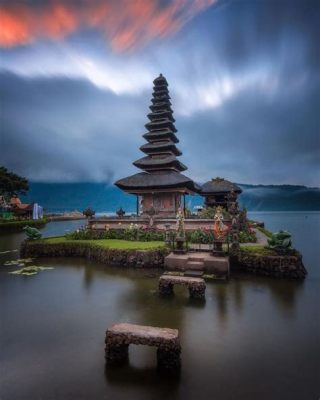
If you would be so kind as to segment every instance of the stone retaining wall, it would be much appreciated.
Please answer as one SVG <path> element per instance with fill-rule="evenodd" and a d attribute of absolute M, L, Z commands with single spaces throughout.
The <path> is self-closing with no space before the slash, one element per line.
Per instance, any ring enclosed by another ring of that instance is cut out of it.
<path fill-rule="evenodd" d="M 240 270 L 257 275 L 270 276 L 268 277 L 279 278 L 302 279 L 308 274 L 303 264 L 301 255 L 291 255 L 285 256 L 277 255 L 273 256 L 269 255 L 262 255 L 252 254 L 244 252 L 240 252 L 238 259 L 231 263 L 232 267 L 237 268 Z"/>
<path fill-rule="evenodd" d="M 92 245 L 70 243 L 58 244 L 34 243 L 31 241 L 23 241 L 21 248 L 21 257 L 83 257 L 103 264 L 130 267 L 159 268 L 164 268 L 164 259 L 171 252 L 167 249 L 151 250 L 125 250 L 107 249 Z M 303 279 L 308 274 L 303 264 L 301 255 L 281 256 L 275 256 L 254 254 L 247 252 L 240 252 L 239 257 L 230 257 L 231 265 L 231 271 L 238 270 L 257 275 L 261 275 L 276 278 L 284 278 Z"/>
<path fill-rule="evenodd" d="M 129 228 L 133 224 L 142 227 L 149 226 L 150 220 L 148 217 L 123 217 L 125 218 L 111 217 L 108 218 L 104 217 L 99 218 L 93 218 L 88 221 L 88 225 L 89 229 L 97 230 L 114 229 L 125 229 Z M 212 229 L 214 221 L 213 219 L 194 218 L 186 218 L 184 221 L 185 231 L 192 231 L 198 229 Z M 169 225 L 171 230 L 175 229 L 176 223 L 176 218 L 159 218 L 155 216 L 153 219 L 153 228 L 160 231 L 166 231 L 166 225 Z M 227 226 L 231 224 L 230 220 L 225 219 L 224 222 Z"/>
<path fill-rule="evenodd" d="M 34 243 L 26 241 L 22 243 L 21 250 L 21 257 L 84 257 L 87 259 L 109 265 L 128 267 L 155 268 L 163 268 L 165 256 L 169 254 L 168 249 L 148 250 L 129 250 L 109 249 L 91 245 L 69 243 L 57 244 Z"/>

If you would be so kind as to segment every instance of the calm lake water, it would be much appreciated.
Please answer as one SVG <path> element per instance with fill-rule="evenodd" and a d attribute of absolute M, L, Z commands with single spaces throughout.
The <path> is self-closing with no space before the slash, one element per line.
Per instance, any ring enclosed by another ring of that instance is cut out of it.
<path fill-rule="evenodd" d="M 283 228 L 292 232 L 295 246 L 303 253 L 305 265 L 309 273 L 304 282 L 277 280 L 240 275 L 234 276 L 226 283 L 208 283 L 205 303 L 190 301 L 185 289 L 179 287 L 174 298 L 166 299 L 160 298 L 157 293 L 158 271 L 136 271 L 102 266 L 80 259 L 62 259 L 40 260 L 38 264 L 56 267 L 32 277 L 17 276 L 6 273 L 14 268 L 0 267 L 0 400 L 39 399 L 132 399 L 179 399 L 318 400 L 320 395 L 320 335 L 319 304 L 320 282 L 320 213 L 269 213 L 251 213 L 249 217 L 265 221 L 268 228 L 274 231 Z M 105 371 L 104 356 L 105 331 L 113 322 L 122 322 L 177 328 L 180 332 L 182 348 L 182 367 L 180 377 L 160 377 L 156 371 L 156 349 L 139 346 L 130 346 L 130 364 L 124 368 Z M 55 235 L 83 225 L 83 221 L 50 223 L 43 231 L 45 235 Z M 0 252 L 17 249 L 23 234 L 0 236 Z M 1 254 L 0 264 L 9 259 L 18 258 L 17 253 Z"/>

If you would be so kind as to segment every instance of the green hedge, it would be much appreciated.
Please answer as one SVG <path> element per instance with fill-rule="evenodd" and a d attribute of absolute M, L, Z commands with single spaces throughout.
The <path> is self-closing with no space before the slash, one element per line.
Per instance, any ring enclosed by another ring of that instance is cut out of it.
<path fill-rule="evenodd" d="M 153 241 L 165 241 L 165 233 L 161 231 L 132 227 L 133 228 L 121 229 L 111 229 L 103 231 L 95 230 L 81 230 L 66 234 L 66 238 L 72 240 L 89 240 L 114 239 L 132 241 L 140 241 L 144 242 Z M 186 232 L 186 239 L 188 243 L 205 244 L 209 244 L 213 243 L 214 237 L 213 230 L 205 229 L 198 229 Z M 241 231 L 239 237 L 240 243 L 255 243 L 257 239 L 254 231 Z M 171 238 L 173 239 L 175 235 L 175 232 L 171 232 Z"/>
<path fill-rule="evenodd" d="M 0 224 L 0 232 L 2 233 L 17 232 L 22 231 L 25 226 L 35 227 L 36 228 L 40 228 L 45 226 L 47 222 L 47 219 L 43 218 L 45 219 L 35 220 L 26 220 L 6 221 L 1 221 Z"/>
<path fill-rule="evenodd" d="M 129 228 L 127 229 L 111 229 L 103 231 L 91 230 L 81 230 L 70 233 L 65 235 L 67 239 L 74 240 L 90 240 L 113 239 L 132 241 L 148 242 L 151 241 L 164 241 L 165 237 L 164 233 L 159 231 L 151 230 L 147 230 L 136 228 Z"/>

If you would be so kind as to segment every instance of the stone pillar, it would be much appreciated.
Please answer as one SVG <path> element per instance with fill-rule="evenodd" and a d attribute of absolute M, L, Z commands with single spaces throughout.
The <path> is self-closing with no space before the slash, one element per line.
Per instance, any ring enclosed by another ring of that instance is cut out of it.
<path fill-rule="evenodd" d="M 193 285 L 189 285 L 189 292 L 190 298 L 200 299 L 204 299 L 205 297 L 205 291 L 206 287 L 205 283 L 203 284 L 197 283 L 199 284 Z"/>
<path fill-rule="evenodd" d="M 159 285 L 159 293 L 162 295 L 172 295 L 174 293 L 173 288 L 173 284 L 164 280 L 161 280 L 160 278 Z"/>
<path fill-rule="evenodd" d="M 157 350 L 157 364 L 159 369 L 164 370 L 176 370 L 180 368 L 181 364 L 181 360 L 180 356 L 181 352 L 181 348 L 179 344 L 177 343 L 176 345 L 171 347 L 165 346 L 159 346 Z"/>
<path fill-rule="evenodd" d="M 106 341 L 105 354 L 106 361 L 111 365 L 121 365 L 127 362 L 128 360 L 128 349 L 129 345 L 127 344 L 118 344 L 111 342 L 110 344 L 107 339 Z"/>

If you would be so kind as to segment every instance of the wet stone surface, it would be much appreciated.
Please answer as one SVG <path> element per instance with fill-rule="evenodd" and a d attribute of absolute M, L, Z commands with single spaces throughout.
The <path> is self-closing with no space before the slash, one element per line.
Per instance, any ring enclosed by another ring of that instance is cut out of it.
<path fill-rule="evenodd" d="M 173 294 L 173 288 L 176 284 L 185 286 L 189 289 L 189 293 L 191 298 L 201 298 L 201 299 L 205 297 L 205 293 L 206 285 L 204 279 L 191 277 L 178 276 L 162 275 L 159 279 L 159 290 L 160 294 L 165 295 L 169 295 Z"/>
<path fill-rule="evenodd" d="M 154 346 L 157 347 L 157 358 L 158 368 L 163 369 L 178 369 L 181 363 L 180 358 L 181 349 L 178 330 L 174 329 L 135 325 L 135 324 L 120 323 L 114 325 L 106 331 L 105 350 L 106 362 L 110 365 L 121 365 L 128 361 L 128 349 L 130 344 Z"/>

